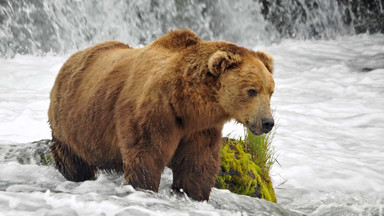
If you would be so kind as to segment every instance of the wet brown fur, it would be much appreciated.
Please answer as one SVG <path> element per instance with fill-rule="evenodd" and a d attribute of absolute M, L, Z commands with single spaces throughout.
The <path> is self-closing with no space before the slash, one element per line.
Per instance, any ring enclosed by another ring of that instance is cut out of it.
<path fill-rule="evenodd" d="M 272 75 L 272 58 L 267 54 L 246 49 L 227 42 L 207 42 L 202 40 L 189 30 L 172 31 L 143 48 L 134 49 L 122 43 L 114 41 L 104 42 L 79 52 L 70 57 L 60 70 L 51 93 L 51 102 L 49 110 L 49 120 L 52 130 L 54 144 L 51 149 L 58 169 L 68 180 L 82 181 L 94 178 L 96 169 L 101 169 L 123 171 L 126 185 L 130 183 L 133 187 L 157 191 L 164 166 L 169 165 L 173 172 L 173 190 L 182 189 L 195 200 L 208 200 L 211 188 L 214 184 L 220 164 L 220 141 L 223 124 L 233 118 L 247 126 L 254 127 L 255 131 L 260 131 L 260 118 L 271 117 L 269 99 L 274 87 Z M 251 98 L 246 94 L 249 88 L 256 88 L 259 96 Z"/>

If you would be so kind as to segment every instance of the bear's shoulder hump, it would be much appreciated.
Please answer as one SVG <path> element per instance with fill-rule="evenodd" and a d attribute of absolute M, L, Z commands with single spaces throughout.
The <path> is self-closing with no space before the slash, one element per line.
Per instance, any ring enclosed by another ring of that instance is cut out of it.
<path fill-rule="evenodd" d="M 154 41 L 153 45 L 159 45 L 169 49 L 181 49 L 186 48 L 190 46 L 195 45 L 201 41 L 202 41 L 194 32 L 188 29 L 184 29 L 186 30 L 172 30 L 162 37 Z"/>

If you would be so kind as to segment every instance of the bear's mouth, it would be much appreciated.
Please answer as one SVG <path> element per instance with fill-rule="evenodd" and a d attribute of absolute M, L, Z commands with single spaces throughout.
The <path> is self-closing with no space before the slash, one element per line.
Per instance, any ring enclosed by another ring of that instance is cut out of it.
<path fill-rule="evenodd" d="M 263 134 L 264 133 L 260 131 L 256 129 L 256 128 L 255 124 L 250 124 L 249 121 L 246 121 L 246 125 L 249 130 L 250 131 L 252 131 L 250 132 L 256 136 L 259 136 Z"/>
<path fill-rule="evenodd" d="M 252 133 L 253 134 L 256 136 L 259 136 L 263 134 L 264 133 L 260 132 L 248 127 L 248 128 Z"/>

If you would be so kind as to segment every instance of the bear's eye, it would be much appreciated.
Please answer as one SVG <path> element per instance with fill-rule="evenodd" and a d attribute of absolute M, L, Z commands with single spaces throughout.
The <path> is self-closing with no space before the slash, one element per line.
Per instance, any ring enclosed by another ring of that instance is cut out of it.
<path fill-rule="evenodd" d="M 257 90 L 255 89 L 249 89 L 248 91 L 248 95 L 249 97 L 253 97 L 257 96 Z"/>

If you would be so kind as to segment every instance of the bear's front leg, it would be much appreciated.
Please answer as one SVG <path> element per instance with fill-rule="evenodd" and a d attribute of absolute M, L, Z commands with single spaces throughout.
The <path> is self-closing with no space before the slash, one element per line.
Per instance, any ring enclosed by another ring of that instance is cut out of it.
<path fill-rule="evenodd" d="M 212 186 L 214 186 L 221 162 L 220 152 L 221 128 L 211 128 L 203 131 L 195 132 L 182 138 L 171 161 L 170 166 L 173 172 L 173 182 L 172 189 L 176 191 L 181 191 L 181 189 L 189 196 L 193 199 L 200 201 L 208 200 Z"/>
<path fill-rule="evenodd" d="M 152 190 L 157 193 L 160 182 L 161 174 L 164 168 L 169 162 L 177 147 L 179 138 L 170 130 L 165 130 L 160 124 L 156 126 L 156 123 L 152 123 L 147 127 L 140 125 L 133 127 L 126 131 L 120 136 L 124 137 L 123 141 L 120 145 L 123 164 L 125 184 L 129 184 L 138 189 Z M 166 125 L 163 121 L 162 125 Z"/>
<path fill-rule="evenodd" d="M 126 151 L 125 152 L 125 158 L 123 162 L 124 170 L 124 184 L 132 185 L 136 189 L 140 189 L 151 190 L 158 193 L 158 187 L 160 183 L 161 174 L 164 168 L 165 164 L 164 160 L 160 158 L 153 152 L 142 151 L 131 149 Z"/>

